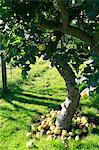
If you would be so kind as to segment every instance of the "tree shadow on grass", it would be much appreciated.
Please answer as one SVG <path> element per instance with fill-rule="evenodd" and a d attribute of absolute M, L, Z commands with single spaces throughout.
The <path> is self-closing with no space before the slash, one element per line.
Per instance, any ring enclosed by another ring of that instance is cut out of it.
<path fill-rule="evenodd" d="M 12 102 L 14 101 L 24 104 L 32 104 L 46 106 L 51 109 L 55 109 L 59 108 L 59 107 L 61 100 L 52 98 L 53 97 L 50 97 L 47 95 L 48 96 L 42 95 L 39 96 L 38 94 L 27 91 L 26 90 L 26 94 L 25 91 L 23 89 L 19 88 L 16 89 L 12 91 L 9 90 L 6 94 L 2 94 L 3 99 L 11 104 L 17 109 L 24 109 L 25 111 L 26 107 L 25 109 L 24 107 L 14 103 Z"/>

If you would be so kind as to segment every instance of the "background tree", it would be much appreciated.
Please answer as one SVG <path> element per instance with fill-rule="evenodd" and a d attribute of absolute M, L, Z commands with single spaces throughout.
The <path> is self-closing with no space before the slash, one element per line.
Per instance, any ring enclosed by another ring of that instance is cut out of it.
<path fill-rule="evenodd" d="M 4 55 L 4 59 L 8 62 L 12 62 L 13 66 L 18 66 L 22 69 L 22 73 L 24 77 L 25 77 L 30 69 L 30 63 L 35 64 L 36 60 L 36 56 L 40 56 L 43 55 L 44 59 L 49 59 L 53 66 L 54 64 L 61 75 L 65 80 L 68 93 L 68 97 L 62 106 L 61 114 L 57 119 L 56 124 L 61 127 L 68 130 L 70 129 L 71 121 L 74 114 L 78 106 L 80 98 L 79 85 L 83 83 L 85 85 L 90 87 L 93 86 L 96 88 L 98 84 L 98 67 L 99 67 L 98 63 L 99 49 L 98 51 L 99 45 L 99 1 L 97 0 L 35 0 L 8 0 L 10 1 L 4 0 L 0 0 L 0 14 L 1 22 L 0 20 L 1 34 L 1 49 Z"/>

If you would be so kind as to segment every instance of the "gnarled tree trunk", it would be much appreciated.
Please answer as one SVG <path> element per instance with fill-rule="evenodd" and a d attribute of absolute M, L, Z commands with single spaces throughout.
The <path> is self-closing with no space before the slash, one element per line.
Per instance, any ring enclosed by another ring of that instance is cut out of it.
<path fill-rule="evenodd" d="M 80 94 L 78 88 L 76 86 L 75 79 L 75 75 L 71 68 L 66 62 L 64 64 L 64 60 L 60 59 L 62 60 L 60 62 L 58 58 L 58 61 L 56 57 L 56 61 L 55 65 L 57 69 L 61 75 L 64 79 L 65 80 L 68 94 L 68 97 L 62 105 L 62 107 L 61 112 L 56 121 L 56 125 L 62 128 L 63 129 L 65 129 L 69 131 L 71 127 L 71 122 L 75 112 L 76 111 L 79 104 L 80 96 Z"/>

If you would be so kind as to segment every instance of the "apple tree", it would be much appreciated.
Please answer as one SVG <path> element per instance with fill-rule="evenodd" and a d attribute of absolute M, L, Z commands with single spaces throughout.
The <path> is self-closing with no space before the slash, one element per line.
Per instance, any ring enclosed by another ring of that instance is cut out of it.
<path fill-rule="evenodd" d="M 70 130 L 71 125 L 71 121 L 74 114 L 79 104 L 80 96 L 80 91 L 79 87 L 93 87 L 98 89 L 98 85 L 99 81 L 98 77 L 99 73 L 98 72 L 99 66 L 98 62 L 99 50 L 99 0 L 0 0 L 0 52 L 3 53 L 3 58 L 8 62 L 12 62 L 13 66 L 19 66 L 22 70 L 23 77 L 24 75 L 25 77 L 30 69 L 30 64 L 35 64 L 36 60 L 36 56 L 40 57 L 42 55 L 44 60 L 50 60 L 52 66 L 55 66 L 64 80 L 66 84 L 68 95 L 65 102 L 62 104 L 62 108 L 60 116 L 56 119 L 56 125 L 64 129 Z"/>

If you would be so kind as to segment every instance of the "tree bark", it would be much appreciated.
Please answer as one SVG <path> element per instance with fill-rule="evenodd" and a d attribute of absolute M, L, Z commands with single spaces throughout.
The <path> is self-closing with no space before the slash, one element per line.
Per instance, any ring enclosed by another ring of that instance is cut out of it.
<path fill-rule="evenodd" d="M 7 89 L 7 79 L 6 68 L 6 64 L 5 59 L 4 61 L 1 57 L 1 61 L 2 75 L 2 85 L 3 93 L 6 93 Z"/>
<path fill-rule="evenodd" d="M 67 97 L 65 101 L 62 105 L 62 107 L 61 112 L 56 121 L 56 125 L 63 129 L 67 129 L 65 130 L 69 131 L 71 127 L 71 122 L 75 112 L 76 112 L 77 108 L 79 104 L 80 96 L 79 90 L 76 86 L 75 79 L 75 75 L 70 66 L 66 63 L 65 64 L 63 59 L 63 63 L 61 58 L 61 61 L 57 60 L 56 61 L 55 65 L 57 69 L 61 75 L 64 79 L 65 80 L 68 94 L 68 99 Z"/>

